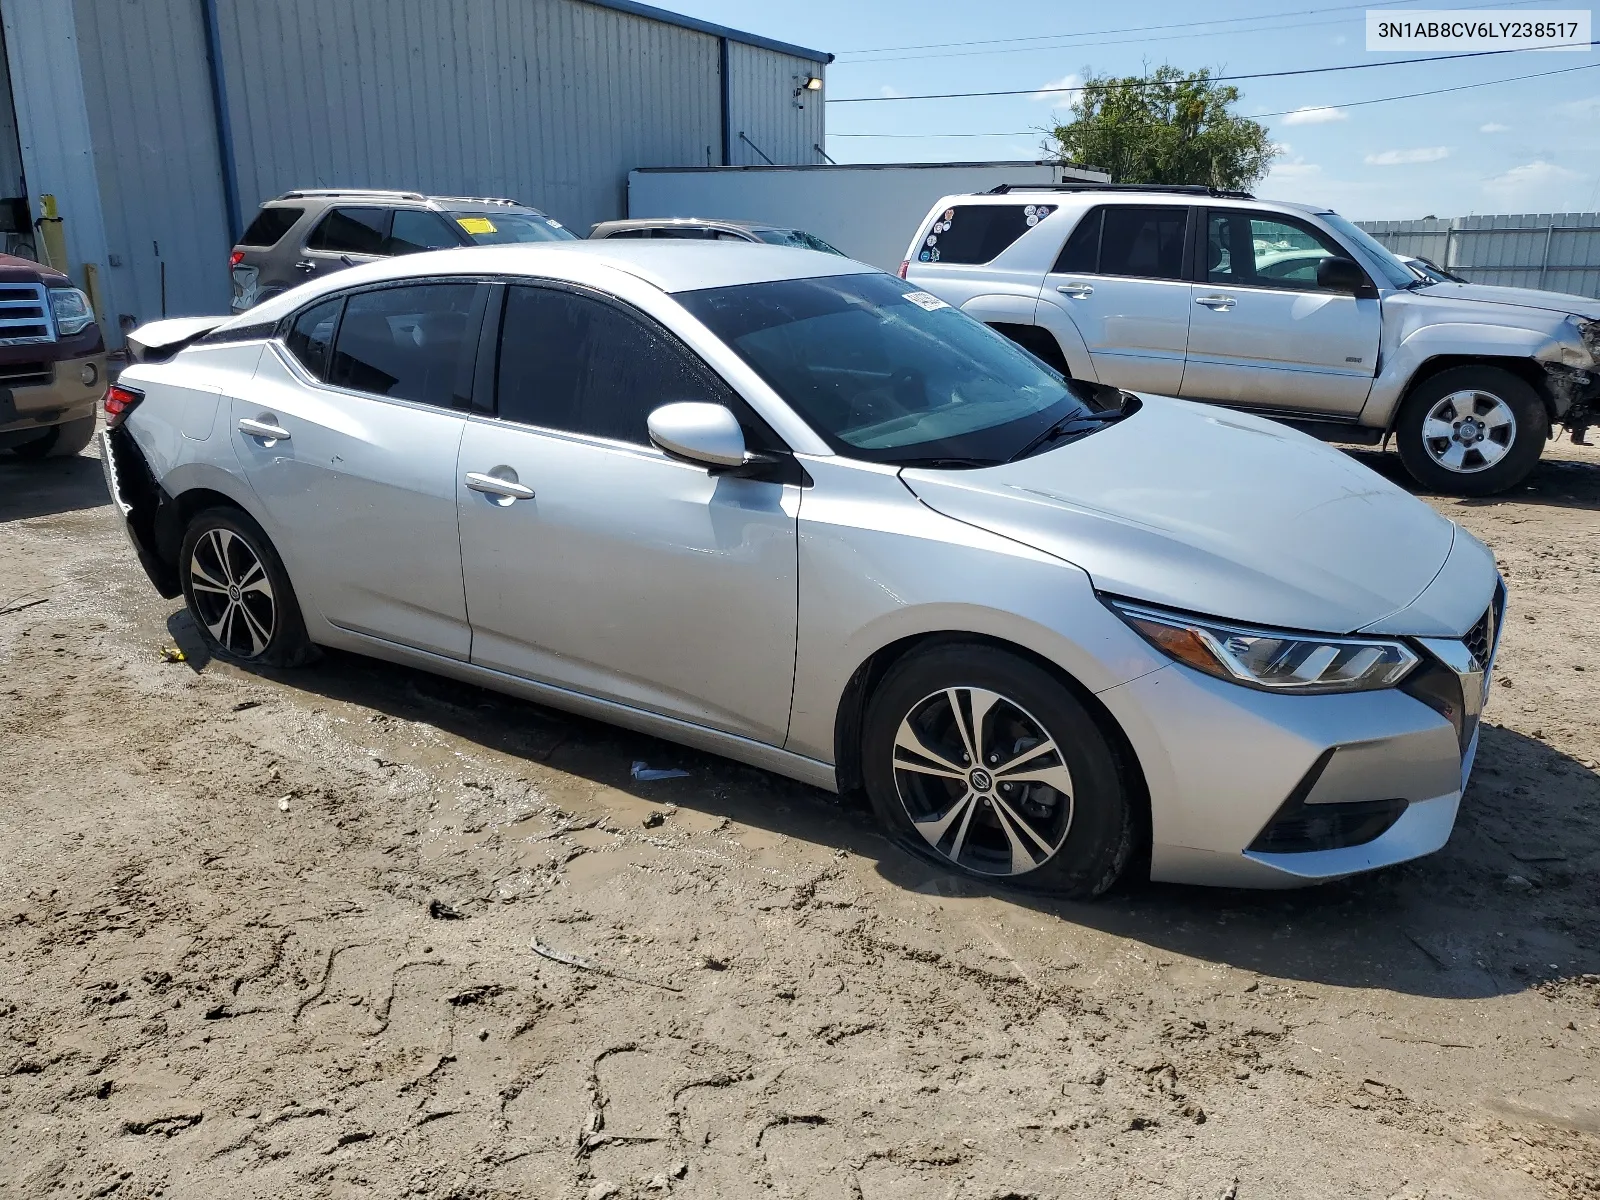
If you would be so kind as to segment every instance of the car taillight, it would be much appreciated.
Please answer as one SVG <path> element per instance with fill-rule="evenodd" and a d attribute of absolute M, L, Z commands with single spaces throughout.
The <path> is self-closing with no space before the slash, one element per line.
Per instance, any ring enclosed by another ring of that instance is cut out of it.
<path fill-rule="evenodd" d="M 106 417 L 106 423 L 109 428 L 117 428 L 125 421 L 128 415 L 144 397 L 144 393 L 112 383 L 108 388 L 104 396 L 103 405 Z"/>
<path fill-rule="evenodd" d="M 229 263 L 230 269 L 239 265 L 242 261 L 244 257 L 244 251 L 236 249 L 230 253 Z"/>
<path fill-rule="evenodd" d="M 903 260 L 899 269 L 898 276 L 903 280 L 907 280 L 910 263 L 910 260 Z"/>

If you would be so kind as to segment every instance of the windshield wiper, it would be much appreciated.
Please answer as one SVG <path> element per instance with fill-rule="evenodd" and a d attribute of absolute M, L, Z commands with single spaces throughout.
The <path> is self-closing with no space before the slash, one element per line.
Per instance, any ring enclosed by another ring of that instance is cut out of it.
<path fill-rule="evenodd" d="M 1097 427 L 1116 422 L 1129 414 L 1124 408 L 1100 412 L 1074 412 L 1064 417 L 1032 439 L 1006 461 L 1015 462 L 1027 457 L 1053 441 L 1075 434 L 1087 434 Z"/>
<path fill-rule="evenodd" d="M 936 456 L 932 457 L 896 460 L 893 465 L 902 468 L 948 469 L 953 468 L 971 468 L 976 469 L 997 466 L 1008 460 L 957 456 Z"/>

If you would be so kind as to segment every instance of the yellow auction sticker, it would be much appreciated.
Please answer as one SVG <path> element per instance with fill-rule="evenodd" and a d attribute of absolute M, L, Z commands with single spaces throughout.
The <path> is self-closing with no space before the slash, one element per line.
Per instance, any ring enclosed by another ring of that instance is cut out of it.
<path fill-rule="evenodd" d="M 468 234 L 492 234 L 498 231 L 491 220 L 485 217 L 458 217 L 457 222 Z"/>

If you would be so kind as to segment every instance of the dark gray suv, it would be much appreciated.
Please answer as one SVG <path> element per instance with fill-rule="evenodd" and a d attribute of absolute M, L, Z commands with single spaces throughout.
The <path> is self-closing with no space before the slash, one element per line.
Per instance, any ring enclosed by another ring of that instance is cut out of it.
<path fill-rule="evenodd" d="M 348 189 L 293 190 L 264 203 L 230 256 L 233 291 L 232 310 L 238 313 L 312 278 L 385 257 L 474 244 L 497 244 L 576 239 L 561 223 L 538 210 L 509 199 L 429 196 L 414 192 Z"/>

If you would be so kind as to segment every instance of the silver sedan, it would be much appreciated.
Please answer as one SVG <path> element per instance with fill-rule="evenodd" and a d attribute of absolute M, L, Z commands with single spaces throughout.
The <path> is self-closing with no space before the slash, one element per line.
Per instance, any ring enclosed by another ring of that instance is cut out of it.
<path fill-rule="evenodd" d="M 889 834 L 950 870 L 1073 895 L 1097 895 L 1145 856 L 1156 879 L 1272 887 L 1329 879 L 1427 854 L 1449 838 L 1473 756 L 1505 596 L 1491 555 L 1473 537 L 1355 462 L 1299 434 L 1251 415 L 1067 381 L 988 326 L 893 277 L 827 254 L 769 246 L 604 242 L 451 250 L 376 263 L 307 284 L 238 317 L 160 321 L 131 336 L 136 361 L 107 394 L 103 462 L 134 547 L 160 593 L 183 597 L 213 653 L 251 664 L 295 665 L 326 645 L 412 665 L 719 753 L 832 790 L 863 790 Z"/>

